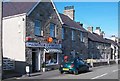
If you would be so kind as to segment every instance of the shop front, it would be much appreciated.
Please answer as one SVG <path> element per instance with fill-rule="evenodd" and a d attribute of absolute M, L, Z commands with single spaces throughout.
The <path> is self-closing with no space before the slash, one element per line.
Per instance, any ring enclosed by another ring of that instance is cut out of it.
<path fill-rule="evenodd" d="M 26 58 L 30 60 L 26 60 L 27 62 L 31 67 L 31 71 L 34 72 L 38 71 L 42 71 L 43 67 L 43 63 L 45 63 L 45 67 L 44 67 L 46 70 L 53 69 L 57 68 L 59 63 L 59 58 L 62 52 L 61 49 L 61 44 L 47 43 L 39 43 L 31 42 L 27 42 L 26 45 L 26 46 L 28 50 L 29 48 L 29 52 L 27 49 L 27 56 Z"/>

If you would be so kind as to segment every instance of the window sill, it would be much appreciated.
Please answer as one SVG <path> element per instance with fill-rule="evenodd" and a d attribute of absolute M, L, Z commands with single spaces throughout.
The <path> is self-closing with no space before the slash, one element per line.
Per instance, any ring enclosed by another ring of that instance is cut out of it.
<path fill-rule="evenodd" d="M 38 35 L 34 35 L 37 37 L 42 37 L 44 36 Z"/>

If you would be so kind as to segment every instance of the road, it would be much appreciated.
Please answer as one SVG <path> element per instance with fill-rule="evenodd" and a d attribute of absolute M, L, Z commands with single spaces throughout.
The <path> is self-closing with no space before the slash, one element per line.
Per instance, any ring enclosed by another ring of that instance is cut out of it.
<path fill-rule="evenodd" d="M 120 65 L 107 65 L 105 66 L 96 67 L 92 68 L 92 71 L 84 73 L 80 73 L 79 75 L 69 74 L 68 73 L 60 74 L 58 70 L 51 71 L 43 73 L 40 73 L 32 74 L 31 77 L 21 77 L 16 79 L 118 79 L 118 72 L 120 72 L 120 69 L 117 67 L 120 67 Z"/>

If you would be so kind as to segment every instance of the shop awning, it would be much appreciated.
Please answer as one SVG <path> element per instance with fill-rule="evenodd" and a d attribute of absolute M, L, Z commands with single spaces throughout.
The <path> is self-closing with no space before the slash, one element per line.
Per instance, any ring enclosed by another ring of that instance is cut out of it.
<path fill-rule="evenodd" d="M 45 49 L 45 52 L 50 53 L 62 53 L 62 50 L 60 49 Z"/>

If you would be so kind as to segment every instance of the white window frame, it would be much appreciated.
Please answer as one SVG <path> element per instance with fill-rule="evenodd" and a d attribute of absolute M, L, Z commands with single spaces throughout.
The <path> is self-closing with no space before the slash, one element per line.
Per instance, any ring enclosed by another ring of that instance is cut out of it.
<path fill-rule="evenodd" d="M 75 32 L 76 31 L 72 30 L 72 40 L 75 40 Z"/>
<path fill-rule="evenodd" d="M 80 41 L 83 42 L 83 32 L 80 32 Z"/>
<path fill-rule="evenodd" d="M 56 53 L 57 57 L 57 62 L 55 63 L 51 63 L 45 65 L 47 66 L 54 65 L 58 65 L 59 61 L 59 53 Z"/>
<path fill-rule="evenodd" d="M 65 30 L 62 26 L 62 39 L 64 39 L 65 35 L 64 36 L 65 32 Z"/>
<path fill-rule="evenodd" d="M 55 23 L 50 23 L 50 35 L 51 37 L 56 37 L 56 25 L 54 24 Z M 51 33 L 51 25 L 53 24 L 54 26 L 54 31 L 53 29 Z M 53 34 L 53 36 L 51 34 L 52 32 Z"/>
<path fill-rule="evenodd" d="M 38 36 L 41 36 L 41 21 L 39 20 L 35 20 L 34 24 L 35 22 L 34 29 L 34 34 Z M 36 26 L 36 22 L 40 24 L 39 26 Z M 39 31 L 39 33 L 35 30 L 38 29 Z"/>

